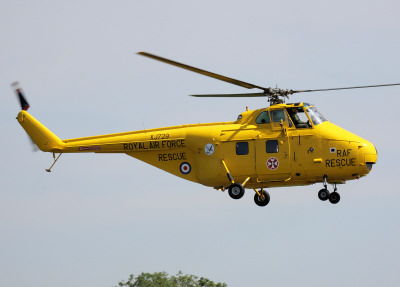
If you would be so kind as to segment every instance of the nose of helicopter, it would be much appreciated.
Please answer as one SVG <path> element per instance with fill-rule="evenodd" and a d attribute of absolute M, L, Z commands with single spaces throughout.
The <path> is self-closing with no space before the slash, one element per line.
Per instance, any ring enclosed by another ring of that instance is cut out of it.
<path fill-rule="evenodd" d="M 357 158 L 359 165 L 357 165 L 357 176 L 365 176 L 372 170 L 373 166 L 377 161 L 377 150 L 373 144 L 367 140 L 356 135 L 329 122 L 326 122 L 319 130 L 320 134 L 324 137 L 330 140 L 333 146 L 338 146 L 339 141 L 343 144 L 342 148 L 348 148 L 357 151 Z"/>
<path fill-rule="evenodd" d="M 371 143 L 365 140 L 363 142 L 359 144 L 360 164 L 364 166 L 365 168 L 364 172 L 367 174 L 368 173 L 372 170 L 373 165 L 376 164 L 377 160 L 378 153 L 376 147 Z"/>

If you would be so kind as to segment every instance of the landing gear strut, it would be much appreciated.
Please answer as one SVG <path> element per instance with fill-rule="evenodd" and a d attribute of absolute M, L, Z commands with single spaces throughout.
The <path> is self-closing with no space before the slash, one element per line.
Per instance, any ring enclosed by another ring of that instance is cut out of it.
<path fill-rule="evenodd" d="M 325 201 L 329 199 L 329 201 L 333 204 L 337 204 L 340 200 L 340 196 L 337 192 L 336 184 L 333 184 L 334 188 L 334 190 L 331 194 L 328 190 L 327 187 L 327 177 L 325 174 L 323 178 L 324 180 L 323 184 L 324 186 L 325 187 L 318 192 L 318 197 L 321 201 Z"/>
<path fill-rule="evenodd" d="M 224 160 L 222 160 L 222 163 L 225 168 L 227 172 L 227 176 L 229 180 L 232 184 L 228 187 L 228 193 L 230 197 L 234 199 L 238 199 L 242 198 L 245 192 L 245 188 L 244 187 L 246 184 L 250 179 L 250 177 L 249 177 L 241 184 L 234 181 L 232 176 Z"/>
<path fill-rule="evenodd" d="M 244 187 L 246 184 L 250 179 L 250 177 L 247 177 L 243 183 L 239 183 L 235 182 L 224 160 L 222 160 L 222 163 L 227 173 L 227 176 L 231 184 L 228 188 L 228 193 L 230 197 L 237 200 L 238 199 L 242 198 L 245 192 L 245 188 Z M 255 193 L 254 198 L 255 203 L 259 206 L 265 206 L 269 203 L 270 199 L 270 196 L 268 192 L 261 188 L 260 192 L 259 190 L 254 189 Z"/>

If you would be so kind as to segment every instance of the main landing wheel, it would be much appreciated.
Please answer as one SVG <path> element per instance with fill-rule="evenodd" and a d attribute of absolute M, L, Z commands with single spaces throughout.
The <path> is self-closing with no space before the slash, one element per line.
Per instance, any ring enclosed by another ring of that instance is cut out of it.
<path fill-rule="evenodd" d="M 335 192 L 331 193 L 329 197 L 329 201 L 333 204 L 337 204 L 340 200 L 340 196 L 339 193 Z"/>
<path fill-rule="evenodd" d="M 228 191 L 230 197 L 234 199 L 239 199 L 243 197 L 245 190 L 243 186 L 241 184 L 237 183 L 233 183 L 233 184 L 229 186 Z"/>
<path fill-rule="evenodd" d="M 260 192 L 261 196 L 256 192 L 254 196 L 254 202 L 259 206 L 265 206 L 269 203 L 270 199 L 270 196 L 268 192 L 264 190 L 261 190 Z"/>
<path fill-rule="evenodd" d="M 325 188 L 323 189 L 321 189 L 318 194 L 319 199 L 323 201 L 327 201 L 325 200 L 329 199 L 330 195 L 330 192 Z"/>

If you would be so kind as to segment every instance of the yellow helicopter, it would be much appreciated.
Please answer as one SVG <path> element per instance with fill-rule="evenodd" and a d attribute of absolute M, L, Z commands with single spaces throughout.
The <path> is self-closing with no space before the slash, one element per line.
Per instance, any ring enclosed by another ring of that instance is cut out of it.
<path fill-rule="evenodd" d="M 22 110 L 18 113 L 17 120 L 40 150 L 53 153 L 54 162 L 47 171 L 48 173 L 63 153 L 124 153 L 184 179 L 188 180 L 223 191 L 227 189 L 231 198 L 240 199 L 244 194 L 246 188 L 255 190 L 254 201 L 259 206 L 265 206 L 270 202 L 270 195 L 264 188 L 288 186 L 310 185 L 318 182 L 323 184 L 323 188 L 317 193 L 321 201 L 329 200 L 334 205 L 341 200 L 336 186 L 350 180 L 357 179 L 368 174 L 377 160 L 377 151 L 374 145 L 366 140 L 329 122 L 318 110 L 315 106 L 303 102 L 293 103 L 285 103 L 285 98 L 295 93 L 339 90 L 400 85 L 394 84 L 365 86 L 312 90 L 288 90 L 262 87 L 186 65 L 144 52 L 138 54 L 204 75 L 249 89 L 260 89 L 261 93 L 192 95 L 198 97 L 266 97 L 270 103 L 269 107 L 253 110 L 248 110 L 240 114 L 235 121 L 200 124 L 192 124 L 70 139 L 62 140 L 53 133 L 27 112 L 29 106 L 18 83 L 12 84 L 20 100 Z M 333 185 L 333 192 L 328 192 L 328 183 Z"/>

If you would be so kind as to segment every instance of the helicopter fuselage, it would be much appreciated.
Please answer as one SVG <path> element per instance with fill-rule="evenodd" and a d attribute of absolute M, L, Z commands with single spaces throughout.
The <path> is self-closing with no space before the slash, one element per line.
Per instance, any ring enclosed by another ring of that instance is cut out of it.
<path fill-rule="evenodd" d="M 377 151 L 372 143 L 331 123 L 313 106 L 306 103 L 285 104 L 285 99 L 294 94 L 309 92 L 318 92 L 396 86 L 400 83 L 333 88 L 298 90 L 264 87 L 191 66 L 145 52 L 139 52 L 138 54 L 167 64 L 248 89 L 255 89 L 259 92 L 232 94 L 204 94 L 191 96 L 206 98 L 264 97 L 271 103 L 270 107 L 241 113 L 236 121 L 204 124 L 194 124 L 137 131 L 63 140 L 59 138 L 34 118 L 26 111 L 29 107 L 18 82 L 11 84 L 19 98 L 22 110 L 16 118 L 41 151 L 53 152 L 54 162 L 46 171 L 50 171 L 62 153 L 124 153 L 184 179 L 222 190 L 228 189 L 229 196 L 234 199 L 241 199 L 247 187 L 255 190 L 254 200 L 257 205 L 264 206 L 270 202 L 269 193 L 263 188 L 272 187 L 306 185 L 323 181 L 323 188 L 318 193 L 318 198 L 322 201 L 328 200 L 335 205 L 341 200 L 336 185 L 368 174 L 377 160 Z M 328 190 L 327 183 L 333 184 L 333 193 Z M 55 153 L 61 154 L 55 159 Z"/>
<path fill-rule="evenodd" d="M 64 140 L 59 139 L 25 111 L 20 112 L 17 119 L 41 150 L 56 153 L 80 153 L 84 152 L 107 153 L 124 153 L 184 179 L 223 190 L 234 182 L 242 183 L 245 188 L 259 188 L 304 185 L 321 182 L 326 178 L 328 182 L 337 184 L 364 176 L 369 173 L 377 158 L 376 149 L 371 143 L 329 122 L 313 107 L 304 103 L 296 104 L 276 104 L 264 109 L 249 111 L 240 114 L 237 121 L 206 124 L 194 124 L 89 137 Z M 303 118 L 309 119 L 307 125 L 300 128 L 296 126 L 291 114 L 292 108 L 304 113 Z"/>

